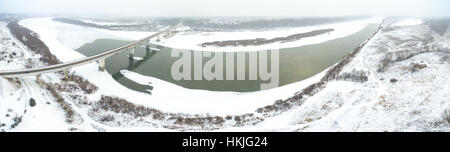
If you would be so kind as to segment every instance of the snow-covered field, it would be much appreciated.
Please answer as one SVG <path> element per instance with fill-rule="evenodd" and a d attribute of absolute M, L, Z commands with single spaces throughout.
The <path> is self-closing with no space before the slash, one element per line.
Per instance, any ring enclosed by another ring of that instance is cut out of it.
<path fill-rule="evenodd" d="M 368 81 L 364 82 L 359 82 L 336 80 L 329 81 L 321 91 L 312 96 L 306 98 L 304 103 L 278 115 L 266 118 L 261 122 L 255 125 L 222 128 L 217 131 L 450 131 L 450 123 L 443 111 L 450 109 L 448 90 L 450 90 L 450 54 L 448 46 L 450 38 L 450 30 L 442 36 L 434 34 L 427 25 L 418 23 L 399 27 L 400 21 L 395 29 L 383 31 L 375 36 L 355 57 L 351 62 L 344 67 L 344 72 L 349 72 L 362 70 L 367 73 Z M 92 95 L 87 95 L 90 100 L 97 101 L 101 95 L 111 95 L 123 98 L 132 103 L 157 109 L 166 112 L 178 112 L 190 114 L 209 114 L 222 116 L 249 113 L 255 113 L 256 108 L 272 104 L 278 99 L 286 99 L 307 86 L 320 80 L 324 76 L 325 71 L 318 74 L 306 80 L 281 87 L 262 91 L 248 93 L 220 92 L 187 89 L 173 84 L 125 70 L 121 71 L 126 77 L 141 84 L 151 83 L 155 87 L 151 95 L 130 90 L 116 82 L 107 72 L 98 72 L 96 63 L 92 63 L 70 70 L 82 76 L 100 88 Z M 173 131 L 160 126 L 146 125 L 123 124 L 118 126 L 111 126 L 92 119 L 88 109 L 77 106 L 73 106 L 82 121 L 74 124 L 64 122 L 63 112 L 52 99 L 45 90 L 39 87 L 31 76 L 18 79 L 23 83 L 22 87 L 15 87 L 5 79 L 1 79 L 2 93 L 0 97 L 0 122 L 6 122 L 6 127 L 0 129 L 11 130 L 7 127 L 17 122 L 19 116 L 22 120 L 12 131 L 34 131 L 38 130 L 59 131 L 69 131 L 74 127 L 78 131 Z M 72 47 L 92 41 L 94 35 L 99 38 L 107 37 L 139 39 L 140 37 L 128 32 L 107 31 L 54 22 L 47 18 L 22 20 L 20 24 L 38 33 L 43 42 L 48 46 L 53 54 L 63 61 L 67 61 L 83 57 Z M 378 71 L 380 63 L 385 55 L 407 49 L 413 52 L 429 46 L 435 47 L 431 51 L 416 54 L 409 58 L 393 62 L 382 72 Z M 184 39 L 182 34 L 161 41 L 167 44 L 174 43 Z M 44 74 L 43 79 L 47 81 L 58 81 L 57 74 Z M 37 103 L 35 107 L 31 108 L 28 101 L 31 97 L 35 98 Z M 85 37 L 77 34 L 84 33 L 76 30 L 87 30 L 90 34 Z M 77 37 L 73 42 L 63 35 L 67 34 Z M 24 48 L 15 48 L 25 53 L 30 51 Z M 4 114 L 14 115 L 14 117 L 3 117 Z M 183 43 L 183 47 L 195 47 Z M 419 69 L 414 69 L 416 64 L 420 64 Z M 0 67 L 8 65 L 2 61 Z M 25 65 L 24 61 L 15 63 Z M 16 47 L 1 44 L 10 48 Z M 230 38 L 224 35 L 222 39 Z"/>
<path fill-rule="evenodd" d="M 45 89 L 40 88 L 35 81 L 35 77 L 27 77 L 11 80 L 18 83 L 12 83 L 5 79 L 0 77 L 0 132 L 9 130 L 14 131 L 67 131 L 68 125 L 65 120 L 63 111 L 53 101 L 54 99 L 46 93 Z M 23 45 L 19 41 L 14 38 L 7 27 L 5 22 L 0 22 L 0 44 L 2 57 L 0 60 L 0 70 L 9 69 L 24 68 L 28 65 L 40 66 L 44 65 L 39 60 L 40 55 L 32 53 Z M 35 99 L 36 105 L 31 107 L 30 103 L 31 98 Z"/>

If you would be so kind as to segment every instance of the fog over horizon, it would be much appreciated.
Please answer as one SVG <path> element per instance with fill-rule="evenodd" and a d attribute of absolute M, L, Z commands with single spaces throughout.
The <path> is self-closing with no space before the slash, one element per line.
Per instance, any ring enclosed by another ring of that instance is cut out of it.
<path fill-rule="evenodd" d="M 135 17 L 188 17 L 225 16 L 248 17 L 328 17 L 351 16 L 400 16 L 423 17 L 450 17 L 450 0 L 189 0 L 90 0 L 0 0 L 0 13 L 13 13 L 65 15 L 72 15 L 87 16 L 91 15 L 102 16 Z"/>

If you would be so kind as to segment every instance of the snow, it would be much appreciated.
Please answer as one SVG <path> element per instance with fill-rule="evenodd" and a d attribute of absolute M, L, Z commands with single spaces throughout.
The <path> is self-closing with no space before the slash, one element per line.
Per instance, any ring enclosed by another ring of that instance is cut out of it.
<path fill-rule="evenodd" d="M 156 51 L 160 51 L 160 49 L 159 48 L 155 48 L 151 47 L 148 49 Z"/>
<path fill-rule="evenodd" d="M 178 33 L 167 39 L 161 38 L 160 43 L 153 39 L 152 43 L 173 48 L 182 49 L 225 52 L 244 51 L 254 51 L 272 49 L 289 48 L 312 44 L 320 43 L 334 39 L 347 36 L 354 33 L 358 32 L 371 23 L 380 23 L 383 18 L 381 17 L 376 17 L 374 18 L 329 24 L 294 28 L 270 30 L 268 31 L 247 31 L 225 32 L 184 32 Z M 327 34 L 323 34 L 312 37 L 303 38 L 292 42 L 267 44 L 258 46 L 239 46 L 233 47 L 229 46 L 223 47 L 218 47 L 212 46 L 202 47 L 200 44 L 207 42 L 231 40 L 253 39 L 260 38 L 264 38 L 269 39 L 279 37 L 284 37 L 295 34 L 308 32 L 321 29 L 327 29 L 332 28 L 335 30 Z"/>
<path fill-rule="evenodd" d="M 21 124 L 13 131 L 30 131 L 34 132 L 47 131 L 59 132 L 63 131 L 67 131 L 68 125 L 66 122 L 65 115 L 61 108 L 55 102 L 51 102 L 49 106 L 46 102 L 49 101 L 53 101 L 52 97 L 47 94 L 44 94 L 45 90 L 39 87 L 32 77 L 27 78 L 23 78 L 26 79 L 22 82 L 26 83 L 28 91 L 26 91 L 28 94 L 26 98 L 23 99 L 26 101 L 21 103 L 25 106 L 27 110 L 27 114 L 23 116 Z M 36 106 L 30 108 L 28 104 L 28 100 L 32 97 L 36 100 Z M 14 95 L 20 95 L 19 93 Z"/>
<path fill-rule="evenodd" d="M 140 57 L 133 56 L 133 59 L 136 60 L 142 60 L 144 58 Z M 129 57 L 129 55 L 126 56 Z"/>
<path fill-rule="evenodd" d="M 406 26 L 419 25 L 423 23 L 423 21 L 419 19 L 406 19 L 401 21 L 400 21 L 393 24 L 393 26 Z"/>
<path fill-rule="evenodd" d="M 266 118 L 261 123 L 239 127 L 233 127 L 223 128 L 215 131 L 368 131 L 450 131 L 450 123 L 443 120 L 443 111 L 450 109 L 449 95 L 450 85 L 450 52 L 430 52 L 419 54 L 407 59 L 393 63 L 384 73 L 377 72 L 379 63 L 385 53 L 399 51 L 406 49 L 413 51 L 421 49 L 425 45 L 439 46 L 448 50 L 449 30 L 442 37 L 432 33 L 426 24 L 416 24 L 402 27 L 397 24 L 398 28 L 388 31 L 381 31 L 344 67 L 343 72 L 348 72 L 354 70 L 363 70 L 367 72 L 368 82 L 329 81 L 323 89 L 313 96 L 306 97 L 304 103 L 278 115 Z M 89 95 L 90 99 L 98 100 L 101 94 L 118 96 L 136 104 L 142 105 L 167 112 L 194 114 L 203 114 L 207 113 L 221 116 L 248 113 L 252 113 L 258 108 L 272 103 L 278 99 L 286 99 L 310 84 L 317 82 L 324 76 L 326 70 L 306 80 L 272 89 L 248 93 L 222 92 L 188 89 L 151 77 L 125 70 L 120 71 L 125 77 L 140 84 L 155 86 L 152 95 L 130 90 L 116 82 L 107 72 L 99 72 L 96 62 L 71 69 L 101 88 L 95 94 Z M 6 80 L 0 78 L 3 94 L 0 98 L 0 121 L 9 125 L 14 123 L 12 117 L 18 117 L 23 116 L 23 121 L 13 131 L 69 131 L 68 128 L 75 127 L 82 131 L 178 131 L 160 127 L 138 126 L 125 127 L 115 126 L 108 126 L 91 119 L 86 109 L 73 106 L 83 120 L 82 124 L 69 124 L 65 122 L 63 110 L 54 102 L 47 106 L 46 101 L 52 101 L 51 97 L 35 83 L 34 77 L 24 77 L 19 79 L 26 87 L 17 88 Z M 72 60 L 83 56 L 63 43 L 61 34 L 75 32 L 70 30 L 80 30 L 70 25 L 59 25 L 66 28 L 55 28 L 55 23 L 47 18 L 41 19 L 28 19 L 19 23 L 38 33 L 44 42 L 56 56 L 64 61 Z M 26 57 L 36 57 L 21 46 L 8 46 L 9 49 L 13 48 L 24 53 Z M 426 67 L 416 72 L 411 72 L 410 68 L 412 63 L 426 64 Z M 46 74 L 42 77 L 48 81 L 56 81 L 55 74 Z M 35 98 L 38 104 L 34 107 L 30 107 L 27 100 L 31 97 Z M 96 31 L 98 35 L 111 35 L 117 31 Z M 79 42 L 88 42 L 90 35 L 77 37 Z M 24 61 L 15 60 L 15 64 L 23 67 Z M 0 65 L 2 69 L 10 66 L 2 61 Z M 126 35 L 131 37 L 132 33 L 124 32 L 118 35 Z M 389 80 L 394 78 L 399 80 L 394 83 Z M 431 42 L 424 42 L 431 36 Z M 8 112 L 11 117 L 3 117 Z M 163 41 L 171 41 L 174 37 Z"/>

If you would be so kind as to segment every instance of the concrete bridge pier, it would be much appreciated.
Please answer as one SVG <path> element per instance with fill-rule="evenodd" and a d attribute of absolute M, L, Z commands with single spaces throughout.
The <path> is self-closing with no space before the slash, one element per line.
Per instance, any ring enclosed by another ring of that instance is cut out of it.
<path fill-rule="evenodd" d="M 36 77 L 36 82 L 39 84 L 41 84 L 41 78 L 40 80 L 41 74 L 37 74 Z"/>
<path fill-rule="evenodd" d="M 131 47 L 133 48 L 130 48 L 129 52 L 129 56 L 132 57 L 134 56 L 135 52 L 135 47 Z"/>
<path fill-rule="evenodd" d="M 145 42 L 146 52 L 146 57 L 150 52 L 150 40 L 146 40 Z"/>
<path fill-rule="evenodd" d="M 150 55 L 150 51 L 151 51 L 149 47 L 147 50 L 146 48 L 145 56 L 146 56 Z"/>
<path fill-rule="evenodd" d="M 107 59 L 100 59 L 99 61 L 98 59 L 99 69 L 98 67 L 99 71 L 105 71 L 105 60 Z"/>
<path fill-rule="evenodd" d="M 129 57 L 129 61 L 128 70 L 131 70 L 129 71 L 133 70 L 134 64 L 134 57 L 130 55 Z"/>

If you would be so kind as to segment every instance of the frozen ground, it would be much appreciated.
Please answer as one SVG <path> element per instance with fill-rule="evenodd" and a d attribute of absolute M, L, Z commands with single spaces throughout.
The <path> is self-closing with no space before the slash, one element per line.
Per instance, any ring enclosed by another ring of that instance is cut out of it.
<path fill-rule="evenodd" d="M 406 26 L 398 26 L 394 28 L 387 28 L 375 36 L 355 57 L 350 63 L 345 66 L 342 72 L 363 71 L 367 74 L 368 80 L 364 82 L 336 80 L 329 81 L 321 91 L 312 96 L 306 98 L 304 103 L 278 115 L 266 118 L 261 122 L 255 125 L 222 128 L 216 131 L 450 131 L 449 121 L 444 111 L 450 109 L 448 90 L 450 90 L 450 54 L 448 46 L 450 38 L 449 30 L 442 36 L 434 34 L 425 23 Z M 152 83 L 155 87 L 152 95 L 132 91 L 122 86 L 115 81 L 105 72 L 98 72 L 96 62 L 91 64 L 71 69 L 100 88 L 97 92 L 87 96 L 90 101 L 97 101 L 101 95 L 115 95 L 136 104 L 161 110 L 165 112 L 181 112 L 190 114 L 205 113 L 220 115 L 229 115 L 253 112 L 259 107 L 271 104 L 278 99 L 286 99 L 310 84 L 317 82 L 324 76 L 324 72 L 304 81 L 273 89 L 251 93 L 215 92 L 187 89 L 162 81 L 125 70 L 121 71 L 125 76 L 142 84 Z M 36 84 L 33 77 L 25 77 L 18 80 L 23 82 L 21 87 L 16 87 L 5 79 L 1 79 L 3 91 L 0 95 L 0 121 L 6 124 L 3 131 L 32 131 L 39 130 L 62 131 L 177 131 L 178 129 L 167 129 L 157 122 L 147 125 L 143 122 L 137 123 L 126 121 L 119 125 L 98 121 L 85 106 L 78 106 L 74 101 L 70 101 L 79 117 L 77 123 L 65 123 L 63 110 L 55 103 L 45 90 Z M 55 55 L 63 61 L 83 57 L 71 48 L 64 44 L 58 38 L 62 32 L 54 29 L 52 23 L 47 19 L 28 19 L 20 23 L 39 34 L 41 38 Z M 387 55 L 396 56 L 401 56 L 405 49 L 410 50 L 412 57 L 408 53 L 407 58 L 397 57 L 380 71 L 380 64 Z M 120 120 L 138 119 L 110 111 L 106 114 L 111 115 Z M 57 74 L 44 74 L 44 81 L 59 81 Z M 30 51 L 23 48 L 2 44 L 8 48 L 13 48 L 25 54 Z M 28 102 L 31 97 L 35 98 L 37 103 L 33 108 Z M 15 128 L 8 127 L 18 122 L 19 116 L 21 120 Z M 1 65 L 3 70 L 6 65 L 2 59 Z M 58 30 L 71 30 L 69 26 Z M 79 37 L 83 43 L 90 41 Z M 25 62 L 15 61 L 15 63 L 25 65 Z"/>

